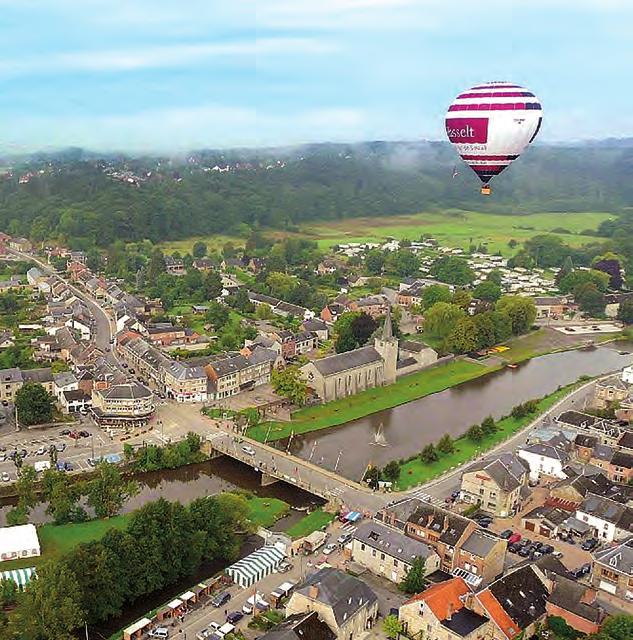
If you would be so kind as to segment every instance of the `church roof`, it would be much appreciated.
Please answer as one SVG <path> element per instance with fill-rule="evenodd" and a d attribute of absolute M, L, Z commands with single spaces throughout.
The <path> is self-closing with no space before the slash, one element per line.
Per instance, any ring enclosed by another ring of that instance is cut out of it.
<path fill-rule="evenodd" d="M 347 352 L 334 355 L 314 361 L 313 364 L 322 375 L 327 376 L 370 364 L 382 360 L 382 356 L 378 352 L 373 346 L 366 346 Z"/>

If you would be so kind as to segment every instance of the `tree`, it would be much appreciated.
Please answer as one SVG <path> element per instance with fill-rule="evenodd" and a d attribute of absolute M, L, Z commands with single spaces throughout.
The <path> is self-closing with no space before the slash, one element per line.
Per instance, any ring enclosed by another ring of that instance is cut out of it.
<path fill-rule="evenodd" d="M 116 466 L 105 461 L 101 461 L 96 468 L 96 477 L 86 483 L 87 504 L 94 509 L 97 518 L 108 518 L 117 514 L 125 502 L 131 497 L 137 494 L 139 490 L 138 485 L 135 481 L 126 481 Z"/>
<path fill-rule="evenodd" d="M 609 282 L 609 275 L 601 271 L 595 270 L 584 270 L 576 269 L 560 279 L 559 286 L 561 293 L 565 294 L 573 292 L 578 286 L 590 283 L 595 284 L 598 289 L 603 292 L 607 290 Z"/>
<path fill-rule="evenodd" d="M 577 286 L 574 290 L 574 300 L 579 305 L 579 309 L 584 313 L 590 316 L 594 317 L 603 315 L 606 307 L 606 300 L 604 295 L 594 283 L 588 282 Z"/>
<path fill-rule="evenodd" d="M 524 246 L 526 253 L 533 259 L 536 266 L 547 268 L 559 266 L 563 263 L 565 256 L 569 255 L 569 249 L 559 237 L 551 234 L 538 234 L 524 242 Z"/>
<path fill-rule="evenodd" d="M 203 276 L 202 282 L 203 298 L 206 300 L 214 300 L 220 296 L 223 288 L 221 275 L 216 270 L 210 270 Z"/>
<path fill-rule="evenodd" d="M 536 318 L 536 309 L 533 299 L 519 296 L 504 296 L 497 301 L 496 310 L 504 314 L 510 318 L 513 335 L 520 335 L 530 330 Z"/>
<path fill-rule="evenodd" d="M 628 325 L 633 324 L 633 297 L 629 297 L 620 302 L 617 315 L 617 318 L 624 323 Z"/>
<path fill-rule="evenodd" d="M 420 260 L 417 255 L 407 249 L 401 249 L 391 253 L 386 260 L 389 271 L 401 277 L 411 276 L 419 272 L 420 264 Z"/>
<path fill-rule="evenodd" d="M 28 464 L 22 466 L 15 485 L 18 498 L 18 503 L 30 511 L 38 502 L 37 494 L 35 490 L 35 483 L 37 479 L 37 474 L 33 466 Z"/>
<path fill-rule="evenodd" d="M 194 243 L 192 250 L 192 254 L 194 258 L 203 258 L 207 253 L 207 246 L 203 241 L 199 241 Z"/>
<path fill-rule="evenodd" d="M 497 429 L 496 424 L 492 416 L 488 416 L 481 422 L 481 428 L 484 435 L 488 435 L 494 433 Z"/>
<path fill-rule="evenodd" d="M 391 614 L 386 616 L 383 622 L 383 630 L 386 636 L 391 639 L 397 640 L 400 634 L 403 633 L 403 626 L 399 619 L 396 615 Z"/>
<path fill-rule="evenodd" d="M 150 283 L 156 282 L 161 275 L 165 273 L 166 265 L 163 253 L 160 249 L 156 248 L 152 253 L 147 268 L 147 277 Z"/>
<path fill-rule="evenodd" d="M 455 444 L 453 438 L 448 434 L 444 434 L 438 443 L 437 450 L 445 454 L 450 454 L 454 452 L 455 448 Z"/>
<path fill-rule="evenodd" d="M 431 443 L 424 447 L 420 455 L 420 459 L 426 464 L 430 464 L 438 460 L 439 456 L 436 450 L 434 445 Z"/>
<path fill-rule="evenodd" d="M 609 617 L 604 623 L 598 635 L 603 640 L 630 640 L 633 636 L 633 615 L 621 614 L 617 614 Z"/>
<path fill-rule="evenodd" d="M 367 314 L 360 312 L 348 312 L 339 317 L 334 326 L 334 331 L 336 335 L 335 348 L 336 352 L 340 353 L 348 351 L 364 345 L 376 329 L 378 325 L 377 321 Z"/>
<path fill-rule="evenodd" d="M 365 257 L 365 268 L 370 275 L 381 275 L 385 264 L 385 256 L 384 252 L 378 249 L 373 249 L 368 252 Z"/>
<path fill-rule="evenodd" d="M 65 473 L 50 469 L 45 471 L 42 477 L 43 497 L 48 502 L 46 513 L 52 517 L 55 524 L 63 524 L 71 522 L 84 521 L 87 516 L 85 510 L 77 504 L 80 497 L 79 485 L 71 482 L 69 478 Z"/>
<path fill-rule="evenodd" d="M 452 301 L 452 295 L 450 290 L 447 286 L 441 285 L 430 285 L 423 290 L 422 295 L 422 304 L 424 309 L 428 309 L 438 302 L 445 302 L 447 303 Z"/>
<path fill-rule="evenodd" d="M 53 413 L 53 398 L 40 383 L 27 382 L 16 392 L 15 401 L 19 423 L 26 425 L 44 424 L 52 421 Z"/>
<path fill-rule="evenodd" d="M 473 297 L 471 293 L 465 289 L 461 288 L 455 290 L 450 301 L 454 304 L 465 310 L 467 310 L 471 302 Z"/>
<path fill-rule="evenodd" d="M 609 277 L 609 288 L 613 290 L 618 290 L 622 288 L 623 283 L 622 268 L 619 257 L 611 252 L 595 258 L 592 263 L 593 269 L 606 273 Z"/>
<path fill-rule="evenodd" d="M 378 489 L 380 477 L 380 469 L 375 466 L 369 466 L 364 476 L 364 480 L 370 488 L 374 490 Z"/>
<path fill-rule="evenodd" d="M 234 244 L 229 241 L 223 244 L 222 250 L 222 254 L 224 259 L 226 260 L 235 258 L 237 254 Z"/>
<path fill-rule="evenodd" d="M 574 267 L 572 258 L 569 254 L 565 259 L 555 278 L 555 281 L 558 287 L 560 285 L 560 281 L 574 270 Z"/>
<path fill-rule="evenodd" d="M 406 576 L 399 586 L 400 590 L 407 594 L 416 594 L 422 592 L 426 586 L 425 573 L 425 565 L 423 557 L 416 556 L 413 561 L 411 567 Z"/>
<path fill-rule="evenodd" d="M 450 352 L 461 354 L 475 351 L 479 348 L 477 330 L 474 319 L 470 317 L 464 317 L 459 320 L 446 338 L 446 347 Z"/>
<path fill-rule="evenodd" d="M 307 398 L 307 385 L 298 366 L 289 366 L 282 370 L 273 369 L 271 377 L 272 386 L 276 393 L 290 401 L 293 404 L 297 406 L 303 406 Z"/>
<path fill-rule="evenodd" d="M 471 426 L 468 430 L 466 434 L 468 438 L 472 441 L 477 443 L 483 441 L 484 434 L 483 430 L 481 426 L 477 424 Z"/>
<path fill-rule="evenodd" d="M 230 316 L 228 308 L 224 304 L 213 301 L 209 303 L 208 308 L 205 314 L 205 320 L 213 326 L 216 331 L 221 331 L 227 324 Z"/>
<path fill-rule="evenodd" d="M 394 483 L 397 481 L 400 476 L 401 470 L 400 466 L 396 460 L 392 460 L 383 468 L 382 474 L 387 481 Z"/>
<path fill-rule="evenodd" d="M 81 606 L 82 593 L 75 575 L 63 562 L 51 561 L 38 567 L 38 579 L 33 581 L 18 600 L 18 605 L 10 621 L 10 629 L 14 636 L 31 640 L 74 640 L 75 636 L 73 632 L 81 626 L 85 619 L 85 613 Z"/>
<path fill-rule="evenodd" d="M 470 284 L 475 278 L 474 272 L 470 267 L 465 259 L 455 256 L 442 256 L 435 261 L 431 268 L 431 274 L 439 280 L 447 283 L 462 286 Z"/>
<path fill-rule="evenodd" d="M 444 302 L 438 302 L 425 312 L 424 319 L 424 331 L 433 337 L 444 338 L 448 336 L 460 320 L 465 317 L 465 312 L 459 307 L 453 304 Z"/>
<path fill-rule="evenodd" d="M 497 283 L 489 280 L 485 280 L 477 285 L 474 289 L 473 292 L 474 297 L 487 302 L 495 302 L 500 298 L 502 293 L 501 288 Z"/>

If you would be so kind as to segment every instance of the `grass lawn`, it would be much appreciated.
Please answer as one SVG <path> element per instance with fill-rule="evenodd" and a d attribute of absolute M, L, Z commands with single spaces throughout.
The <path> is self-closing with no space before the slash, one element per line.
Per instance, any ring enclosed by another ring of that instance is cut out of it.
<path fill-rule="evenodd" d="M 106 520 L 92 520 L 84 523 L 60 525 L 46 524 L 37 527 L 42 555 L 37 558 L 28 558 L 4 562 L 0 564 L 1 571 L 36 566 L 53 557 L 63 555 L 79 544 L 100 539 L 110 528 L 125 529 L 129 523 L 130 514 L 114 516 Z"/>
<path fill-rule="evenodd" d="M 562 388 L 540 400 L 536 412 L 525 417 L 519 418 L 506 417 L 497 422 L 497 432 L 486 437 L 481 442 L 476 443 L 463 436 L 455 441 L 455 451 L 451 454 L 440 454 L 440 458 L 435 462 L 430 464 L 423 462 L 417 457 L 401 465 L 401 474 L 397 484 L 397 489 L 402 490 L 425 483 L 476 457 L 483 452 L 492 448 L 529 424 L 581 383 L 576 383 Z"/>
<path fill-rule="evenodd" d="M 247 436 L 263 442 L 268 434 L 268 441 L 281 439 L 293 433 L 304 433 L 335 426 L 363 417 L 381 410 L 391 408 L 476 378 L 492 371 L 496 368 L 461 360 L 455 360 L 402 378 L 392 385 L 370 389 L 357 395 L 329 403 L 300 410 L 293 414 L 292 422 L 280 423 L 265 423 L 249 428 Z"/>
<path fill-rule="evenodd" d="M 161 250 L 166 254 L 170 254 L 177 251 L 184 255 L 192 252 L 193 245 L 200 240 L 205 243 L 209 252 L 216 251 L 220 251 L 225 243 L 230 242 L 237 248 L 245 246 L 245 239 L 234 236 L 222 235 L 215 234 L 207 236 L 196 236 L 182 240 L 166 241 L 158 245 Z"/>
<path fill-rule="evenodd" d="M 257 525 L 266 528 L 271 526 L 278 520 L 286 515 L 289 510 L 289 505 L 284 501 L 274 498 L 253 497 L 248 500 L 249 512 L 249 519 Z"/>
<path fill-rule="evenodd" d="M 506 256 L 515 253 L 508 246 L 508 240 L 513 239 L 520 243 L 539 233 L 545 233 L 561 227 L 572 233 L 556 234 L 568 244 L 578 246 L 594 241 L 594 237 L 580 234 L 583 230 L 596 229 L 601 222 L 613 218 L 612 214 L 597 212 L 575 213 L 544 213 L 524 215 L 509 215 L 451 210 L 444 212 L 365 218 L 355 218 L 336 222 L 308 225 L 303 229 L 304 235 L 317 240 L 323 249 L 343 242 L 355 242 L 384 241 L 388 236 L 416 240 L 424 233 L 430 234 L 444 245 L 467 249 L 472 239 L 475 244 L 486 243 L 490 254 L 500 251 Z"/>
<path fill-rule="evenodd" d="M 333 514 L 325 512 L 318 508 L 317 510 L 307 515 L 288 529 L 287 534 L 295 539 L 304 537 L 326 525 L 333 521 L 335 516 Z"/>

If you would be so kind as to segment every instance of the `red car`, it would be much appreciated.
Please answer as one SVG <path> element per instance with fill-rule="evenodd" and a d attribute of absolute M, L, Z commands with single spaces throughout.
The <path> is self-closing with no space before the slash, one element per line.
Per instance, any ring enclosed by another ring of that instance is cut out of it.
<path fill-rule="evenodd" d="M 517 532 L 514 532 L 508 539 L 508 543 L 511 544 L 519 542 L 522 538 L 521 534 Z"/>

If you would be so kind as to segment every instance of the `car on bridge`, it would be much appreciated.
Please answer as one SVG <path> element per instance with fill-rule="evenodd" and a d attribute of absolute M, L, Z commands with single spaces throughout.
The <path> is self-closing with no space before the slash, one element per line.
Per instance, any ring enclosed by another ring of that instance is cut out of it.
<path fill-rule="evenodd" d="M 256 451 L 251 447 L 247 445 L 243 445 L 245 446 L 242 446 L 242 451 L 246 454 L 250 456 L 252 456 L 256 455 Z"/>

